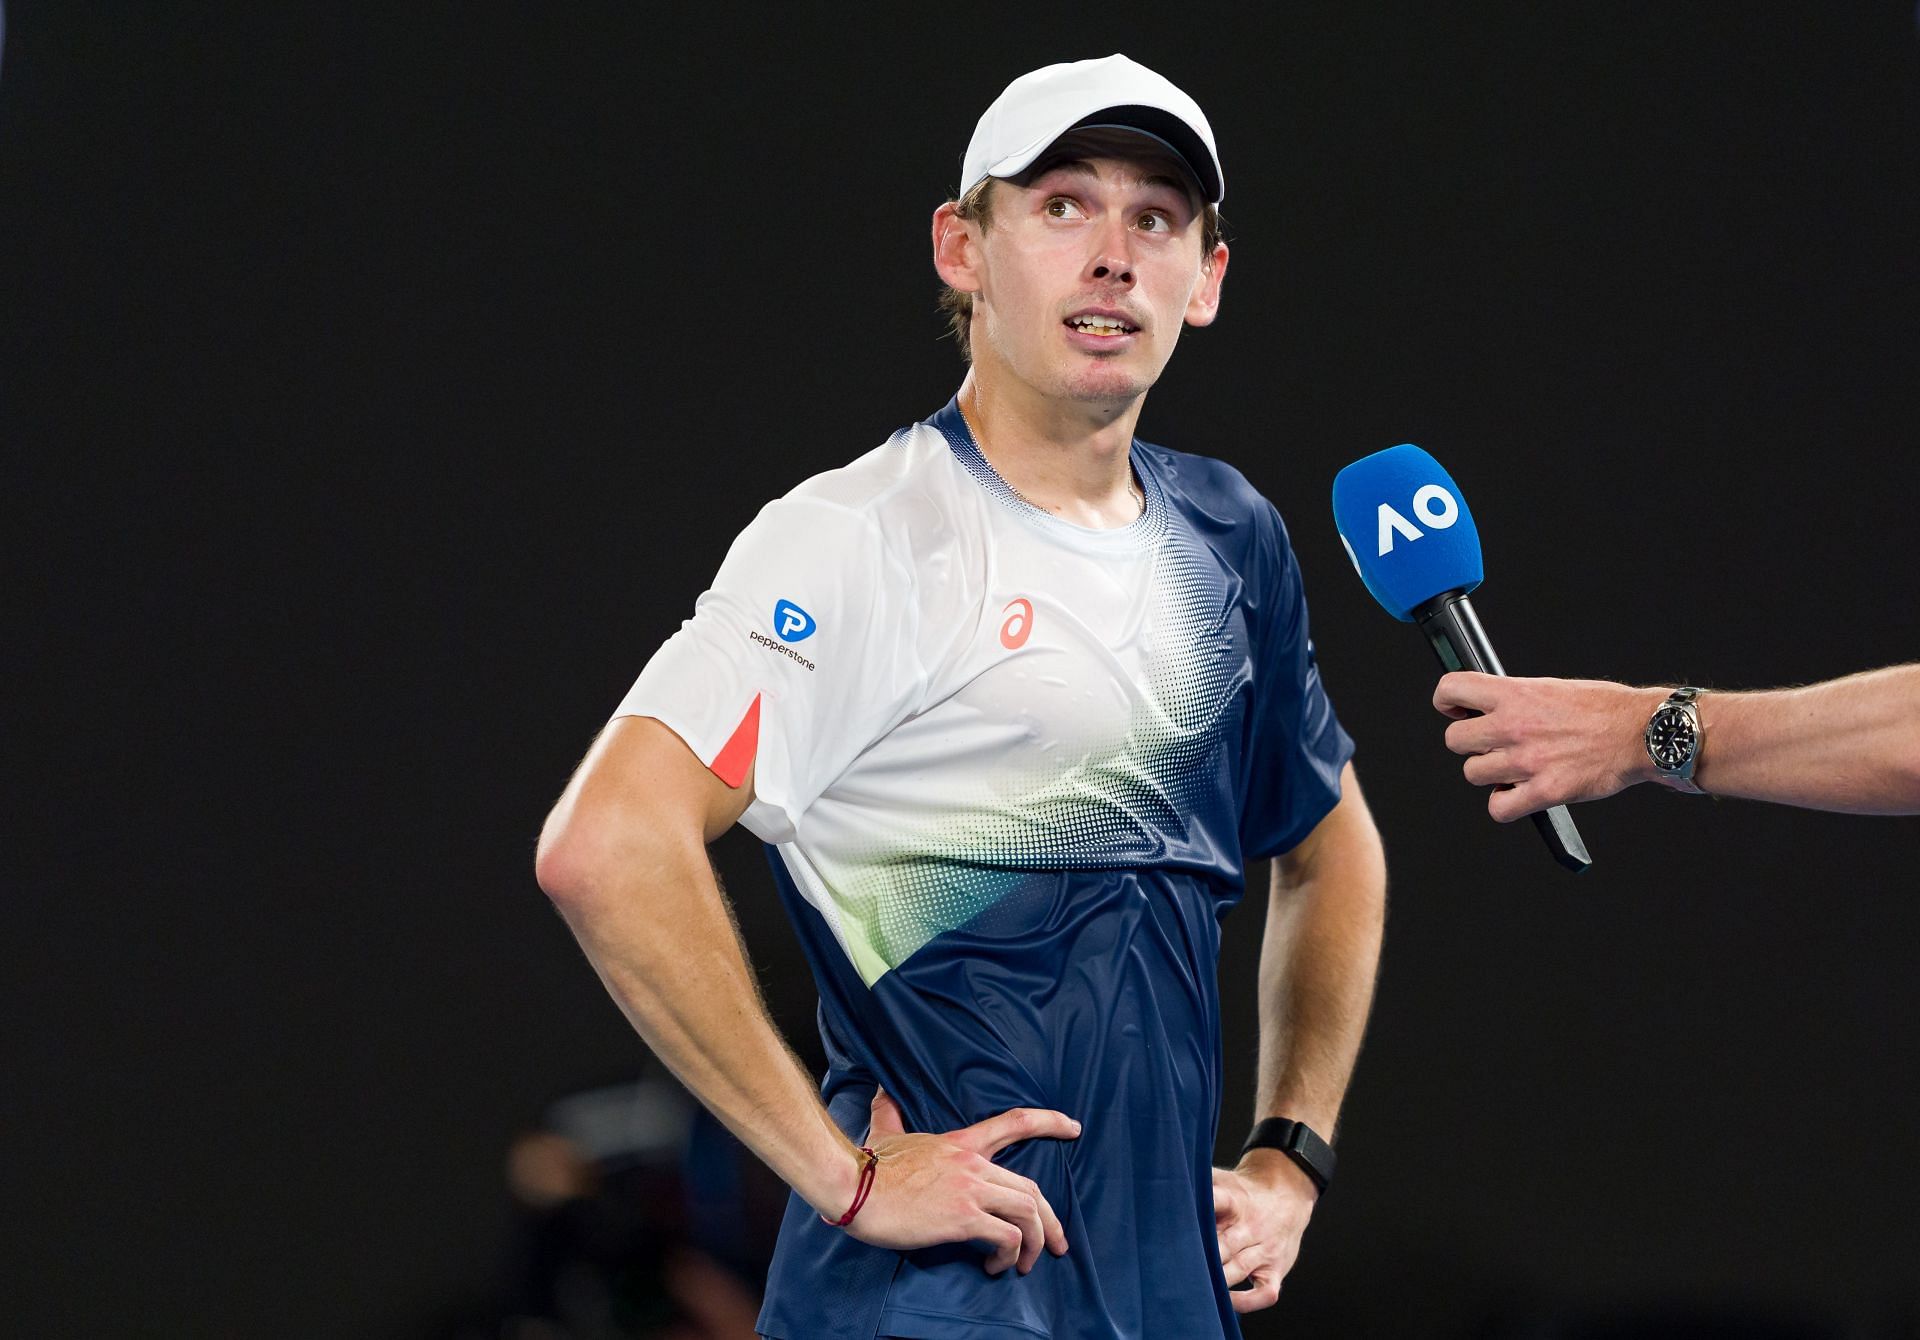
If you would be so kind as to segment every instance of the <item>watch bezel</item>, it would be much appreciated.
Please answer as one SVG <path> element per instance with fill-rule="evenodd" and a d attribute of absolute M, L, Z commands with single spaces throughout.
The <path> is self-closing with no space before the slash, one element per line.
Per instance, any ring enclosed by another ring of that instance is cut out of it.
<path fill-rule="evenodd" d="M 1643 733 L 1644 744 L 1649 758 L 1658 774 L 1664 778 L 1687 781 L 1691 780 L 1696 769 L 1703 743 L 1703 728 L 1696 702 L 1698 689 L 1683 687 L 1674 691 L 1651 715 Z M 1686 755 L 1679 763 L 1670 764 L 1663 760 L 1661 751 L 1655 740 L 1656 732 L 1664 722 L 1676 718 L 1685 721 L 1691 734 Z"/>

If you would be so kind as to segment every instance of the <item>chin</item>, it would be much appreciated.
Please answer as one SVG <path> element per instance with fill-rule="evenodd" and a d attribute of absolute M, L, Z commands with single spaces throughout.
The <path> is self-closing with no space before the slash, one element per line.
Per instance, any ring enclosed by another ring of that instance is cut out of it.
<path fill-rule="evenodd" d="M 1062 391 L 1068 398 L 1084 401 L 1122 401 L 1137 398 L 1152 387 L 1155 377 L 1145 375 L 1137 368 L 1094 365 L 1073 370 L 1063 380 Z"/>

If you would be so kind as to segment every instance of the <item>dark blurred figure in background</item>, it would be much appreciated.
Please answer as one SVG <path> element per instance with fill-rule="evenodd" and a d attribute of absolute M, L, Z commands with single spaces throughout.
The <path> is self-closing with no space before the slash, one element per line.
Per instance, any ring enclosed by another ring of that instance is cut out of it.
<path fill-rule="evenodd" d="M 549 1104 L 536 1125 L 515 1137 L 507 1150 L 505 1174 L 514 1214 L 508 1262 L 497 1292 L 434 1331 L 445 1340 L 752 1340 L 760 1299 L 752 1280 L 763 1279 L 786 1190 L 668 1076 L 649 1076 L 636 1082 L 578 1091 Z"/>

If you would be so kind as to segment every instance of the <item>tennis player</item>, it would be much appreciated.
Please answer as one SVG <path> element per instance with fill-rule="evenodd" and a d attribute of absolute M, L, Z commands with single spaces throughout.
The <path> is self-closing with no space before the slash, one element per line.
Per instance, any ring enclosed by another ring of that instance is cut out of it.
<path fill-rule="evenodd" d="M 537 874 L 635 1029 L 700 1099 L 793 1187 L 758 1327 L 784 1340 L 1004 1340 L 1237 1336 L 1237 1314 L 1273 1304 L 1332 1165 L 1331 1139 L 1370 1003 L 1384 913 L 1383 853 L 1314 658 L 1301 576 L 1277 511 L 1231 465 L 1137 441 L 1135 423 L 1182 330 L 1214 321 L 1230 254 L 1218 231 L 1224 179 L 1211 128 L 1193 100 L 1161 76 L 1119 55 L 1038 69 L 1014 81 L 982 116 L 964 156 L 960 192 L 932 216 L 932 253 L 970 370 L 952 402 L 874 449 L 772 501 L 734 542 L 690 620 L 653 656 L 566 788 L 541 835 Z M 759 837 L 818 984 L 825 1083 L 806 1076 L 768 1020 L 705 847 L 736 821 Z M 1258 1122 L 1237 1167 L 1212 1167 L 1223 1085 L 1217 948 L 1250 865 L 1273 858 L 1259 988 Z"/>

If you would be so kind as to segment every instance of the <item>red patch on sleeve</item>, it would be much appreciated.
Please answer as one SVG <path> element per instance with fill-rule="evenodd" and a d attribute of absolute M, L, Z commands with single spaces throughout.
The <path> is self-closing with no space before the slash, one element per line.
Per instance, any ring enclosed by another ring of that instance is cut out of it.
<path fill-rule="evenodd" d="M 757 754 L 761 704 L 761 695 L 757 695 L 731 736 L 711 763 L 710 770 L 730 788 L 738 789 L 744 782 Z"/>

